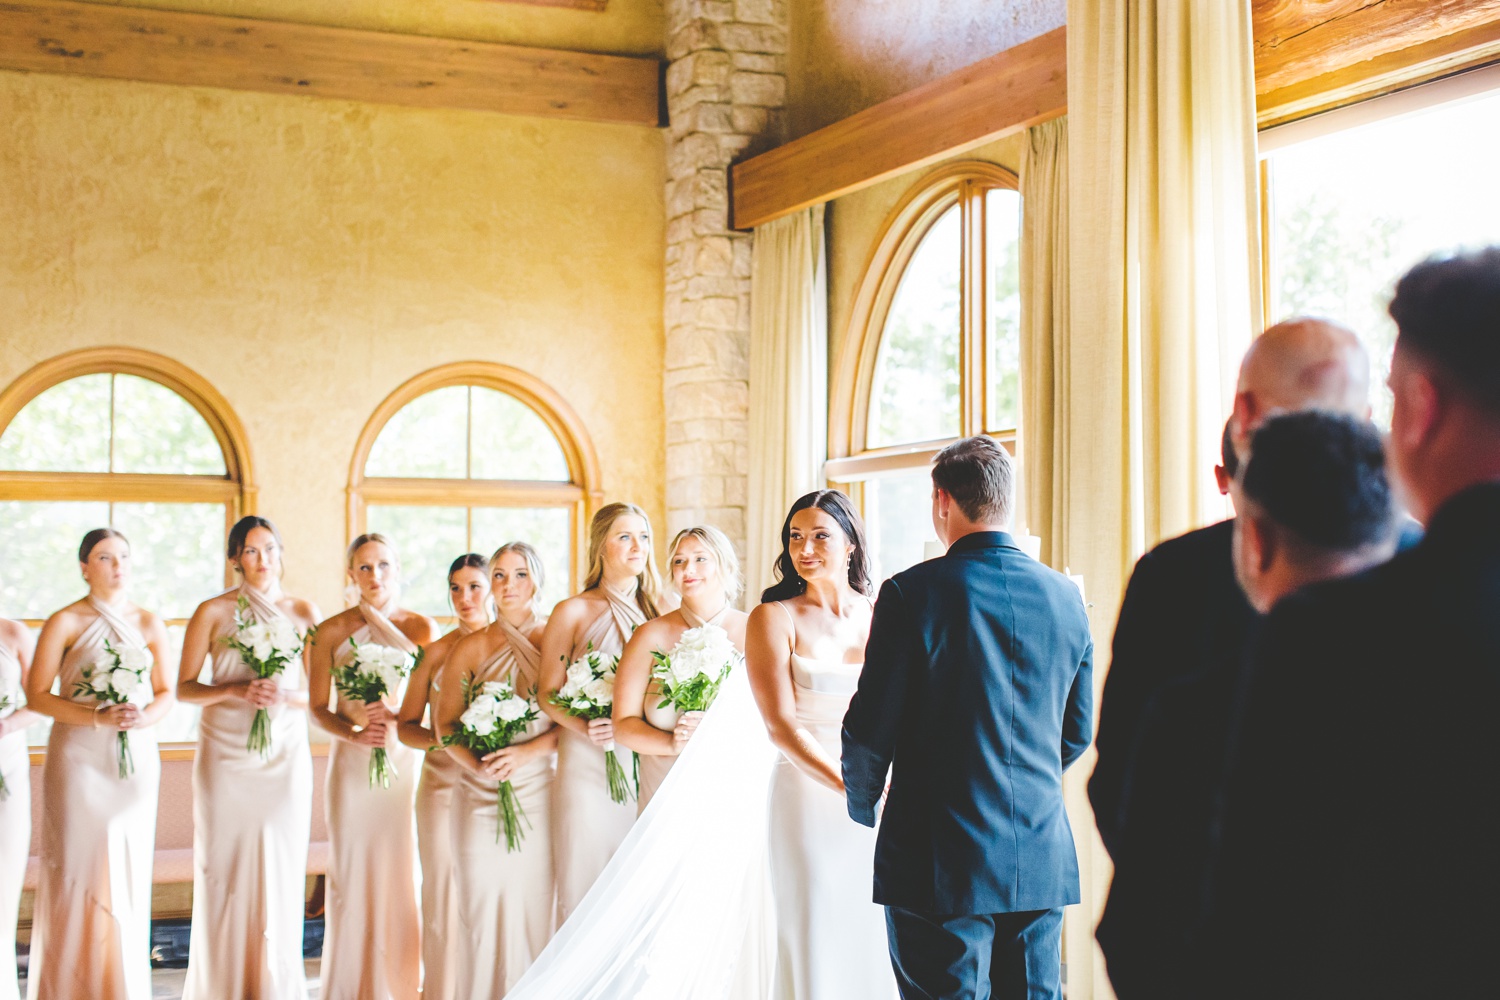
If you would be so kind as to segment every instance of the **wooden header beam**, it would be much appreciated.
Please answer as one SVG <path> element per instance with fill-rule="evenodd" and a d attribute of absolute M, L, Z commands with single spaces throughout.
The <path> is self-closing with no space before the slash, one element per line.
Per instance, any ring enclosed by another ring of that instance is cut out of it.
<path fill-rule="evenodd" d="M 1066 28 L 1059 28 L 732 167 L 732 226 L 747 229 L 983 143 L 1066 114 Z"/>
<path fill-rule="evenodd" d="M 1263 128 L 1419 83 L 1500 58 L 1500 0 L 1328 0 L 1314 5 L 1298 0 L 1254 0 L 1252 7 L 1258 119 Z"/>
<path fill-rule="evenodd" d="M 58 0 L 0 1 L 0 69 L 52 73 L 301 95 L 428 108 L 450 108 L 650 126 L 660 126 L 660 63 L 655 60 L 242 18 Z"/>

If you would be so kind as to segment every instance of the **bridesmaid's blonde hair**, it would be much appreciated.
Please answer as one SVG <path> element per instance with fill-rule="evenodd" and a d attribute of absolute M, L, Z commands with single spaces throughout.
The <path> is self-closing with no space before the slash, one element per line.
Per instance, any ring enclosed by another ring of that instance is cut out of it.
<path fill-rule="evenodd" d="M 673 539 L 668 549 L 667 566 L 669 575 L 679 546 L 688 538 L 695 538 L 708 549 L 718 564 L 722 578 L 727 601 L 732 605 L 737 601 L 744 589 L 744 582 L 741 572 L 738 557 L 730 540 L 720 529 L 710 525 L 700 525 L 683 529 Z"/>
<path fill-rule="evenodd" d="M 583 589 L 588 590 L 599 586 L 603 579 L 604 563 L 604 546 L 615 521 L 624 516 L 633 514 L 646 522 L 648 534 L 651 530 L 649 517 L 643 509 L 634 504 L 619 502 L 606 505 L 596 512 L 591 522 L 589 536 L 589 565 Z M 637 577 L 636 601 L 648 620 L 659 616 L 658 606 L 661 595 L 661 580 L 653 557 L 648 550 L 645 568 Z"/>
<path fill-rule="evenodd" d="M 400 569 L 400 559 L 395 546 L 387 536 L 377 532 L 359 534 L 350 544 L 346 553 L 346 569 L 353 569 L 355 555 L 360 548 L 369 543 L 377 543 L 385 545 L 391 552 L 393 561 Z"/>
<path fill-rule="evenodd" d="M 516 553 L 523 558 L 534 585 L 533 597 L 531 601 L 534 610 L 540 613 L 542 589 L 545 581 L 544 566 L 539 553 L 531 544 L 523 541 L 510 541 L 499 547 L 489 559 L 489 570 L 493 574 L 495 564 L 505 553 Z"/>

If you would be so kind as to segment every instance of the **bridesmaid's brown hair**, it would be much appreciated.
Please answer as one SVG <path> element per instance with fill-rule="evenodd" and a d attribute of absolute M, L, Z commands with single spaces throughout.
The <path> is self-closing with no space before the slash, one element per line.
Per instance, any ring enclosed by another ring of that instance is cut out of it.
<path fill-rule="evenodd" d="M 256 528 L 264 528 L 271 533 L 278 546 L 284 547 L 281 537 L 273 523 L 266 518 L 254 515 L 247 515 L 236 522 L 229 533 L 227 543 L 227 558 L 236 559 L 244 549 L 249 533 Z"/>
<path fill-rule="evenodd" d="M 94 529 L 85 534 L 81 542 L 79 550 L 79 563 L 86 562 L 94 547 L 104 540 L 111 538 L 117 538 L 129 545 L 129 540 L 121 531 L 108 527 Z"/>

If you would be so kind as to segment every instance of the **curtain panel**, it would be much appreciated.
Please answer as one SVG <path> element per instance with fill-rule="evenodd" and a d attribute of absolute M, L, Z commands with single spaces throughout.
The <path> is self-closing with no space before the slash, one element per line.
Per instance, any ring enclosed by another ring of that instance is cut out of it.
<path fill-rule="evenodd" d="M 760 592 L 771 583 L 773 566 L 780 549 L 780 529 L 789 505 L 799 496 L 822 485 L 827 449 L 828 374 L 826 261 L 823 205 L 817 205 L 755 228 L 752 261 L 749 415 L 746 581 L 748 606 L 758 602 Z"/>

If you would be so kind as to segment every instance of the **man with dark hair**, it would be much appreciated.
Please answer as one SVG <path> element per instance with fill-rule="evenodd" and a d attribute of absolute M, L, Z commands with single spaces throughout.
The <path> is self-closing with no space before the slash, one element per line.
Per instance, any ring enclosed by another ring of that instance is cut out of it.
<path fill-rule="evenodd" d="M 1098 932 L 1116 994 L 1124 1000 L 1184 998 L 1212 991 L 1186 971 L 1203 910 L 1215 807 L 1229 749 L 1227 739 L 1241 659 L 1237 652 L 1221 663 L 1165 684 L 1148 705 L 1130 760 L 1114 882 Z M 1357 572 L 1389 558 L 1395 545 L 1395 510 L 1385 475 L 1381 436 L 1366 419 L 1310 411 L 1270 418 L 1253 437 L 1250 459 L 1237 488 L 1233 546 L 1236 573 L 1256 610 L 1264 614 L 1279 597 L 1309 583 Z"/>
<path fill-rule="evenodd" d="M 1203 976 L 1217 995 L 1233 997 L 1470 997 L 1494 994 L 1493 945 L 1500 936 L 1500 820 L 1493 705 L 1500 690 L 1500 247 L 1420 264 L 1399 281 L 1390 311 L 1399 328 L 1390 381 L 1396 402 L 1387 447 L 1396 487 L 1428 532 L 1420 543 L 1365 574 L 1307 589 L 1278 602 L 1266 621 L 1239 699 L 1218 856 L 1205 926 Z"/>
<path fill-rule="evenodd" d="M 949 551 L 885 581 L 876 605 L 859 686 L 844 720 L 842 765 L 849 812 L 856 821 L 872 826 L 893 771 L 876 847 L 874 900 L 885 906 L 892 962 L 903 998 L 1060 999 L 1061 908 L 1080 900 L 1077 858 L 1062 795 L 1062 772 L 1085 751 L 1092 734 L 1092 642 L 1080 591 L 1068 579 L 1025 555 L 1007 533 L 1014 489 L 1012 461 L 990 438 L 976 436 L 942 450 L 933 465 L 933 526 Z"/>

